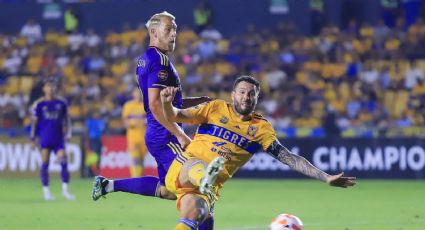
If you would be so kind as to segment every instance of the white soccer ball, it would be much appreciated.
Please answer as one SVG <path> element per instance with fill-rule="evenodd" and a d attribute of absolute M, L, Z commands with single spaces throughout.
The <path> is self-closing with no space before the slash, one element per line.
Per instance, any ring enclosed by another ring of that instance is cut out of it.
<path fill-rule="evenodd" d="M 301 220 L 297 217 L 293 215 L 289 214 L 281 214 L 274 218 L 273 220 L 269 226 L 269 230 L 303 230 L 303 224 Z"/>

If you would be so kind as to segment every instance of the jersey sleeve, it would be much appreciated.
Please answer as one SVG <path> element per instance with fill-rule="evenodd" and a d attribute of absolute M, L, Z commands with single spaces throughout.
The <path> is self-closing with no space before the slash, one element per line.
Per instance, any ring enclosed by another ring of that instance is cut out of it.
<path fill-rule="evenodd" d="M 189 113 L 192 118 L 192 124 L 198 124 L 207 123 L 208 121 L 208 115 L 211 109 L 211 108 L 215 106 L 217 102 L 215 101 L 209 101 L 211 102 L 206 102 L 196 106 L 192 107 L 186 109 Z"/>
<path fill-rule="evenodd" d="M 167 67 L 168 63 L 168 57 L 167 59 L 164 55 L 158 54 L 157 55 L 159 56 L 151 58 L 151 63 L 150 68 L 148 74 L 147 87 L 150 88 L 161 88 L 163 87 L 157 85 L 165 85 L 167 80 L 169 76 L 168 75 Z"/>
<path fill-rule="evenodd" d="M 264 150 L 267 150 L 269 147 L 273 142 L 278 141 L 275 130 L 269 122 L 264 122 L 264 126 L 263 124 L 259 131 L 260 132 L 259 139 L 260 139 L 259 142 Z"/>

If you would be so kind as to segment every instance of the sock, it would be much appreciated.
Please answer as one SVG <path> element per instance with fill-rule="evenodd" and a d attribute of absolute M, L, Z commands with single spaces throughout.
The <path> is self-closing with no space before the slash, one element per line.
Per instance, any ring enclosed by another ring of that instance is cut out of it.
<path fill-rule="evenodd" d="M 43 186 L 44 187 L 48 187 L 49 185 L 49 179 L 48 168 L 49 164 L 47 163 L 42 163 L 40 170 L 40 174 L 41 182 Z"/>
<path fill-rule="evenodd" d="M 108 184 L 106 185 L 105 190 L 107 193 L 114 192 L 114 180 L 108 180 Z"/>
<path fill-rule="evenodd" d="M 68 191 L 68 183 L 62 183 L 62 190 L 64 191 Z"/>
<path fill-rule="evenodd" d="M 142 174 L 143 167 L 140 165 L 132 165 L 134 166 L 130 166 L 130 171 L 131 177 L 135 178 L 136 177 L 140 177 Z"/>
<path fill-rule="evenodd" d="M 199 186 L 202 178 L 204 177 L 205 171 L 206 166 L 204 162 L 200 160 L 194 162 L 189 165 L 188 170 L 189 179 L 192 184 L 196 186 Z"/>
<path fill-rule="evenodd" d="M 213 230 L 214 228 L 214 220 L 213 216 L 208 217 L 204 222 L 203 222 L 199 225 L 198 230 Z"/>
<path fill-rule="evenodd" d="M 50 190 L 49 186 L 43 186 L 42 188 L 44 193 L 50 193 Z"/>
<path fill-rule="evenodd" d="M 70 175 L 68 171 L 67 164 L 67 162 L 61 162 L 61 174 L 62 182 L 65 183 L 69 183 Z"/>
<path fill-rule="evenodd" d="M 179 223 L 175 226 L 174 230 L 196 230 L 197 228 L 197 223 L 196 221 L 185 218 L 181 218 L 178 222 Z"/>
<path fill-rule="evenodd" d="M 159 185 L 159 178 L 157 177 L 150 176 L 146 176 L 144 177 L 134 178 L 124 179 L 114 180 L 113 183 L 113 191 L 117 192 L 118 191 L 125 192 L 142 195 L 147 196 L 157 196 L 156 192 Z"/>

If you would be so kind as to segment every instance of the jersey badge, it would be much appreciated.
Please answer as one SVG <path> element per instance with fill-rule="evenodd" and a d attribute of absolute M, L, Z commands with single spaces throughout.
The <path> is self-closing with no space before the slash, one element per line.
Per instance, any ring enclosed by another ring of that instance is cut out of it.
<path fill-rule="evenodd" d="M 220 121 L 220 123 L 225 124 L 227 124 L 229 120 L 229 118 L 225 116 L 221 116 Z"/>
<path fill-rule="evenodd" d="M 146 61 L 143 59 L 139 59 L 137 65 L 139 67 L 144 68 L 146 64 Z"/>
<path fill-rule="evenodd" d="M 168 77 L 168 74 L 166 70 L 160 70 L 158 74 L 158 76 L 159 80 L 164 81 L 166 81 Z"/>
<path fill-rule="evenodd" d="M 257 127 L 253 126 L 249 126 L 248 129 L 247 134 L 253 137 L 254 137 L 258 129 Z"/>

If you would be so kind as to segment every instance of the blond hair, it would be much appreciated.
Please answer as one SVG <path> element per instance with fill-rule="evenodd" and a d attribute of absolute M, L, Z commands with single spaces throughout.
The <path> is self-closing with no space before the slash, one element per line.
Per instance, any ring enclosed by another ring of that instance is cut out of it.
<path fill-rule="evenodd" d="M 167 17 L 171 19 L 171 20 L 175 20 L 175 16 L 171 14 L 166 11 L 163 11 L 163 12 L 155 14 L 151 17 L 145 25 L 148 29 L 153 26 L 158 26 L 160 23 L 160 19 L 163 17 Z"/>

